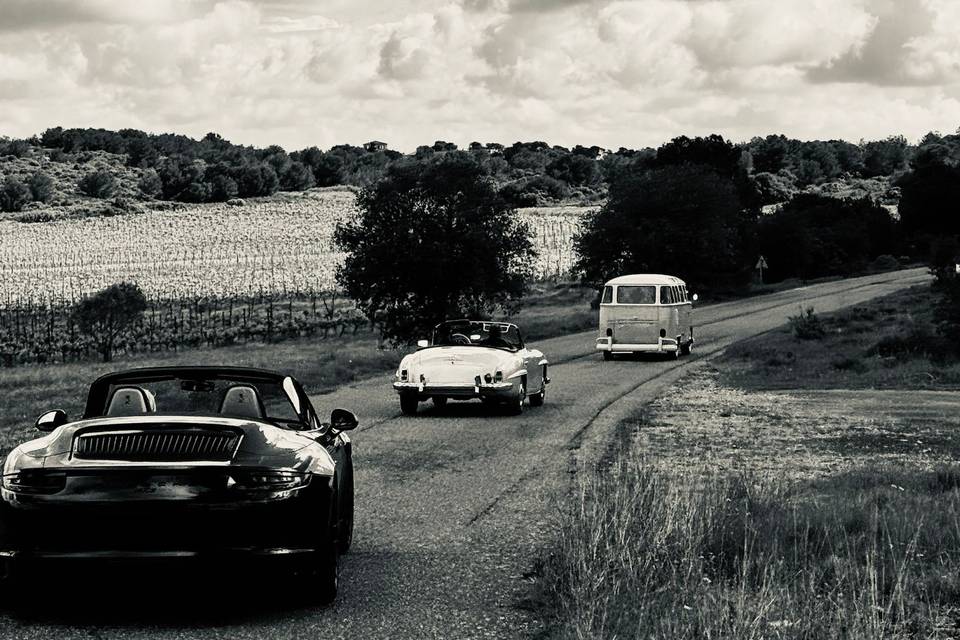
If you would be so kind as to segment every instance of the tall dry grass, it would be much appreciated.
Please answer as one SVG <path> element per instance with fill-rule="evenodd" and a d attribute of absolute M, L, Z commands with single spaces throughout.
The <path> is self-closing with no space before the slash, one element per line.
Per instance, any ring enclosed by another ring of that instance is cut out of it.
<path fill-rule="evenodd" d="M 548 619 L 552 638 L 901 638 L 956 637 L 953 613 L 960 601 L 960 469 L 909 472 L 901 469 L 864 470 L 816 481 L 794 482 L 745 474 L 725 475 L 704 467 L 698 476 L 680 476 L 633 455 L 581 481 L 579 500 L 560 518 L 555 541 L 541 562 L 540 600 Z"/>

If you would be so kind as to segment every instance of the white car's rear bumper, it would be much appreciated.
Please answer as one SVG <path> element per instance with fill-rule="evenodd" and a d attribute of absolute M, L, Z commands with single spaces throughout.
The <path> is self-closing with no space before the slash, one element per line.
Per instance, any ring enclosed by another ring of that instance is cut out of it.
<path fill-rule="evenodd" d="M 478 383 L 453 383 L 449 382 L 433 383 L 428 381 L 422 382 L 398 382 L 393 383 L 394 390 L 401 394 L 407 393 L 414 394 L 422 398 L 432 397 L 465 398 L 463 399 L 488 397 L 507 398 L 512 397 L 515 384 L 511 381 L 494 382 L 488 383 L 482 381 Z"/>

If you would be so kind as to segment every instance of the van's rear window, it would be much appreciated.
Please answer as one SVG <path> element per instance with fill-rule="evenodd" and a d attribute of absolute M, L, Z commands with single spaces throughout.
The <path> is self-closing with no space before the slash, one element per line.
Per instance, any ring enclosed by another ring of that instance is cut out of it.
<path fill-rule="evenodd" d="M 617 302 L 621 304 L 655 304 L 656 300 L 656 286 L 619 286 L 617 290 Z"/>

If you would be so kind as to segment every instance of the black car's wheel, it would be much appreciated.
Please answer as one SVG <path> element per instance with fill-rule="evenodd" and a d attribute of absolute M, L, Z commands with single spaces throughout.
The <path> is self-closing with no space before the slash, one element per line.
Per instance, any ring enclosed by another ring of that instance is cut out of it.
<path fill-rule="evenodd" d="M 512 415 L 519 415 L 523 413 L 526 396 L 526 389 L 524 383 L 520 382 L 516 396 L 508 402 L 507 408 L 509 413 Z"/>
<path fill-rule="evenodd" d="M 401 410 L 404 415 L 416 415 L 418 407 L 419 400 L 416 396 L 409 394 L 400 395 L 400 404 Z"/>
<path fill-rule="evenodd" d="M 327 604 L 336 599 L 339 585 L 339 555 L 337 533 L 338 508 L 335 495 L 330 495 L 328 500 L 318 499 L 305 506 L 307 509 L 306 518 L 303 524 L 311 529 L 313 551 L 294 566 L 294 574 L 301 586 L 298 593 L 306 603 Z M 338 478 L 334 477 L 333 487 L 337 486 Z"/>
<path fill-rule="evenodd" d="M 347 554 L 352 544 L 354 521 L 354 485 L 352 460 L 349 460 L 340 490 L 338 514 L 337 535 L 337 547 L 340 554 Z"/>
<path fill-rule="evenodd" d="M 339 556 L 336 544 L 331 540 L 326 543 L 322 548 L 317 550 L 313 562 L 312 579 L 307 579 L 307 587 L 312 590 L 315 601 L 320 604 L 328 604 L 334 601 L 338 595 L 339 577 Z"/>
<path fill-rule="evenodd" d="M 10 516 L 10 509 L 5 502 L 0 501 L 0 548 L 7 548 L 14 543 L 11 524 L 9 520 Z M 0 558 L 0 594 L 6 596 L 14 591 L 12 588 L 14 579 L 14 569 L 12 559 L 6 558 Z"/>
<path fill-rule="evenodd" d="M 607 350 L 603 351 L 602 352 L 602 356 L 604 361 L 609 361 L 613 359 L 613 353 L 610 351 L 605 351 Z"/>
<path fill-rule="evenodd" d="M 530 396 L 530 405 L 534 407 L 539 407 L 543 405 L 545 401 L 546 389 L 546 368 L 544 365 L 543 372 L 543 378 L 542 387 L 539 393 Z"/>
<path fill-rule="evenodd" d="M 447 405 L 448 397 L 438 396 L 432 398 L 434 406 L 438 409 L 443 409 Z"/>

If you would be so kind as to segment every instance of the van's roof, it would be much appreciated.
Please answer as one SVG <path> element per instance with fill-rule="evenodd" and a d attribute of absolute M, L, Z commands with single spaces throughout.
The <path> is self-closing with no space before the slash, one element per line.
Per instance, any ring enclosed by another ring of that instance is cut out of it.
<path fill-rule="evenodd" d="M 676 277 L 660 274 L 630 274 L 617 277 L 605 283 L 605 286 L 612 285 L 669 285 L 673 286 L 680 285 L 685 285 L 684 281 Z"/>

